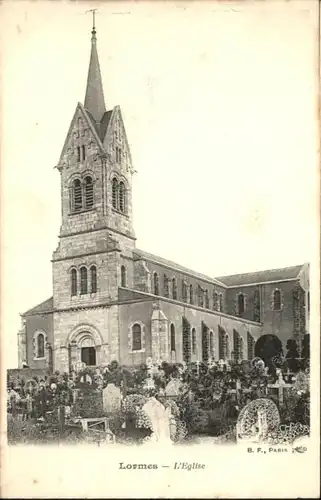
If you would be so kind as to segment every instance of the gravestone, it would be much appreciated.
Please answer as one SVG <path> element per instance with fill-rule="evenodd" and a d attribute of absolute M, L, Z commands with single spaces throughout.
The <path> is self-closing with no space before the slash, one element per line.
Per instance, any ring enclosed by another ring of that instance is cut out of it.
<path fill-rule="evenodd" d="M 246 442 L 259 443 L 265 440 L 269 431 L 278 428 L 280 421 L 280 415 L 276 404 L 271 400 L 263 398 L 258 398 L 245 406 L 241 411 L 238 418 L 236 427 L 237 433 L 237 442 Z"/>
<path fill-rule="evenodd" d="M 116 387 L 114 383 L 109 383 L 103 390 L 103 408 L 105 413 L 117 413 L 120 411 L 121 405 L 121 393 L 120 388 Z"/>
<path fill-rule="evenodd" d="M 165 391 L 165 396 L 172 397 L 174 397 L 180 395 L 183 389 L 183 384 L 181 380 L 179 379 L 171 379 L 166 386 Z"/>
<path fill-rule="evenodd" d="M 165 409 L 164 405 L 159 402 L 156 398 L 152 397 L 145 404 L 142 409 L 146 413 L 149 418 L 152 425 L 152 431 L 151 442 L 163 442 L 161 443 L 171 442 L 170 431 L 171 415 L 171 411 L 169 407 Z"/>

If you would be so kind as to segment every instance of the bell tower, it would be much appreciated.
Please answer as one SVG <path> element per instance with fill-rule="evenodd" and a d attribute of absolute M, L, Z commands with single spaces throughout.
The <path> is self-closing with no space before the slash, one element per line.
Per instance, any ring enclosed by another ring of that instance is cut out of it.
<path fill-rule="evenodd" d="M 91 50 L 84 104 L 78 103 L 75 110 L 57 166 L 61 181 L 61 222 L 58 247 L 53 254 L 54 307 L 69 306 L 77 300 L 70 295 L 70 280 L 68 274 L 72 266 L 89 266 L 98 262 L 103 266 L 111 266 L 111 261 L 117 267 L 117 256 L 121 254 L 130 258 L 135 244 L 135 238 L 132 220 L 132 178 L 133 172 L 131 154 L 119 105 L 107 110 L 105 101 L 97 47 L 97 35 L 94 21 L 91 36 Z M 108 271 L 115 279 L 112 287 L 110 276 L 100 280 L 95 299 L 105 300 L 116 295 L 118 268 Z"/>

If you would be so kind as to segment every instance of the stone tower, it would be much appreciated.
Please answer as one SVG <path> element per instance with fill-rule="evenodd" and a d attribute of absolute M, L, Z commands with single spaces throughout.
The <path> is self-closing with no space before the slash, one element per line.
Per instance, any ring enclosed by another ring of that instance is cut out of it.
<path fill-rule="evenodd" d="M 131 259 L 135 241 L 132 219 L 132 177 L 133 171 L 130 151 L 119 105 L 106 111 L 101 74 L 97 50 L 96 26 L 92 30 L 90 59 L 84 105 L 78 103 L 67 134 L 57 167 L 61 180 L 61 222 L 58 247 L 53 254 L 53 299 L 54 315 L 55 349 L 57 360 L 62 343 L 68 350 L 69 344 L 61 340 L 76 322 L 67 311 L 88 308 L 98 307 L 116 300 L 121 280 L 121 262 L 123 258 Z"/>

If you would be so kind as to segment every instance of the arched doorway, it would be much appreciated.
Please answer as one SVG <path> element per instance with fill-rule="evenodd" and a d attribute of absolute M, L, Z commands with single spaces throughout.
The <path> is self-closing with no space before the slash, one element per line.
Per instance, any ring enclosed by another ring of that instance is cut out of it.
<path fill-rule="evenodd" d="M 96 366 L 104 362 L 104 354 L 106 349 L 102 350 L 102 338 L 97 329 L 90 325 L 83 324 L 78 326 L 75 330 L 73 330 L 69 336 L 67 343 L 69 350 L 69 366 L 71 370 L 77 370 L 78 365 L 84 362 L 86 366 Z"/>
<path fill-rule="evenodd" d="M 255 345 L 255 356 L 260 358 L 264 360 L 265 364 L 268 365 L 272 364 L 273 358 L 279 357 L 283 355 L 283 351 L 282 344 L 279 338 L 276 335 L 268 334 L 260 337 L 257 341 Z"/>
<path fill-rule="evenodd" d="M 80 357 L 82 362 L 86 363 L 87 366 L 95 366 L 96 364 L 96 348 L 95 344 L 93 340 L 90 336 L 86 336 L 78 343 L 78 347 L 80 350 Z"/>

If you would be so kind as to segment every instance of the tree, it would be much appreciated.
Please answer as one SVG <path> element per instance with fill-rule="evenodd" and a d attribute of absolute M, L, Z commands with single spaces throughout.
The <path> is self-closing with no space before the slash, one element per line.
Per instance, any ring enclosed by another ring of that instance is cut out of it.
<path fill-rule="evenodd" d="M 288 367 L 291 371 L 295 373 L 299 371 L 300 365 L 298 358 L 299 356 L 296 340 L 292 339 L 288 339 L 286 346 L 287 351 L 286 358 L 287 363 Z"/>

